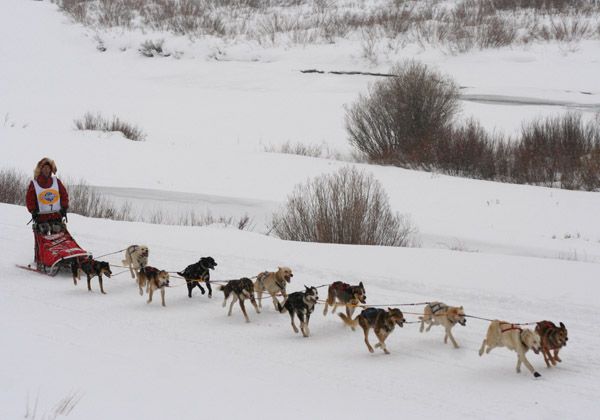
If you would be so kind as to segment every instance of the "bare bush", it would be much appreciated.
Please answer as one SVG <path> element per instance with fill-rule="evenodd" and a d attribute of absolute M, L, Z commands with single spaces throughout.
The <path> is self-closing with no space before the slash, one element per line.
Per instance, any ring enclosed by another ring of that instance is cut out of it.
<path fill-rule="evenodd" d="M 315 178 L 304 185 L 298 185 L 288 198 L 284 208 L 281 212 L 274 215 L 272 223 L 275 234 L 284 240 L 349 244 L 396 246 L 409 246 L 412 235 L 416 232 L 408 217 L 393 213 L 389 205 L 387 196 L 379 182 L 369 175 L 347 166 L 336 173 Z"/>
<path fill-rule="evenodd" d="M 115 116 L 110 120 L 105 118 L 99 113 L 94 114 L 88 111 L 81 119 L 74 120 L 75 128 L 79 130 L 87 130 L 111 132 L 120 132 L 128 139 L 135 141 L 144 141 L 147 135 L 138 127 L 124 121 Z"/>
<path fill-rule="evenodd" d="M 147 40 L 142 43 L 138 49 L 141 55 L 148 57 L 167 57 L 171 55 L 163 49 L 164 42 L 163 38 L 158 40 Z"/>
<path fill-rule="evenodd" d="M 115 220 L 126 220 L 128 221 L 133 219 L 130 206 L 127 202 L 119 208 L 109 200 L 83 180 L 76 181 L 66 180 L 65 187 L 69 194 L 69 212 L 88 217 L 97 218 L 103 218 Z"/>
<path fill-rule="evenodd" d="M 571 189 L 590 188 L 593 184 L 593 178 L 600 175 L 593 170 L 598 166 L 588 160 L 597 155 L 600 144 L 598 127 L 594 122 L 584 123 L 580 114 L 570 113 L 562 116 L 545 118 L 531 122 L 523 126 L 520 141 L 515 145 L 514 170 L 514 175 L 518 182 L 540 184 L 551 186 L 558 184 L 561 188 Z M 583 175 L 587 181 L 583 182 Z"/>
<path fill-rule="evenodd" d="M 367 155 L 371 161 L 376 162 L 406 165 L 416 162 L 430 164 L 434 162 L 433 147 L 438 138 L 448 131 L 458 108 L 458 88 L 453 81 L 417 62 L 409 61 L 395 67 L 392 71 L 394 76 L 374 84 L 366 96 L 360 96 L 358 101 L 346 109 L 346 127 L 351 144 Z"/>
<path fill-rule="evenodd" d="M 294 143 L 288 141 L 288 142 L 278 145 L 270 145 L 265 147 L 264 150 L 268 152 L 276 153 L 291 154 L 304 156 L 311 157 L 322 157 L 324 153 L 324 146 L 316 144 L 306 144 L 298 142 Z"/>
<path fill-rule="evenodd" d="M 26 193 L 30 180 L 24 173 L 13 169 L 2 169 L 0 172 L 0 202 L 10 204 L 21 205 L 25 205 L 25 199 Z"/>

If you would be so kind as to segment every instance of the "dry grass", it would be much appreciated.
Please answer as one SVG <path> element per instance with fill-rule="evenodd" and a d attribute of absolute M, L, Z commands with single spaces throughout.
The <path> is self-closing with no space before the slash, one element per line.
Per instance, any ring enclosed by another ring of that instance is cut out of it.
<path fill-rule="evenodd" d="M 441 48 L 450 53 L 459 53 L 475 49 L 489 48 L 528 43 L 534 40 L 568 40 L 578 42 L 583 39 L 599 38 L 597 30 L 600 19 L 600 5 L 592 0 L 461 0 L 452 5 L 436 0 L 381 0 L 373 2 L 345 0 L 339 1 L 315 0 L 226 0 L 217 1 L 196 0 L 55 0 L 64 11 L 77 21 L 92 26 L 164 31 L 193 38 L 210 35 L 228 40 L 255 41 L 264 45 L 332 43 L 341 38 L 352 38 L 361 40 L 362 55 L 375 63 L 376 51 L 383 49 L 395 49 L 410 42 L 415 42 L 426 48 Z"/>
<path fill-rule="evenodd" d="M 88 111 L 81 119 L 74 120 L 74 125 L 77 130 L 88 130 L 110 132 L 118 132 L 122 133 L 124 137 L 133 141 L 145 141 L 146 135 L 141 129 L 136 126 L 126 122 L 115 116 L 110 119 L 105 118 L 99 113 L 94 114 Z"/>

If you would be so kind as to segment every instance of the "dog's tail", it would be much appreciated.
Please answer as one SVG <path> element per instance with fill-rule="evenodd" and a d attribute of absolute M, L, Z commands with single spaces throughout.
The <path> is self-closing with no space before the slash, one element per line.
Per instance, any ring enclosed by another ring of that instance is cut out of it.
<path fill-rule="evenodd" d="M 358 316 L 354 319 L 351 318 L 346 315 L 347 314 L 342 313 L 338 313 L 339 316 L 347 326 L 351 327 L 354 330 L 358 324 Z"/>

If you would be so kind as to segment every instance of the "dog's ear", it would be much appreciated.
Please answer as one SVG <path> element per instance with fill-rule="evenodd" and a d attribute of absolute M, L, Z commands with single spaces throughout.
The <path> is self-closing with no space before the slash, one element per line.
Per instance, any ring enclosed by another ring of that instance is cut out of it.
<path fill-rule="evenodd" d="M 308 290 L 310 289 L 308 286 L 304 285 L 305 289 Z"/>
<path fill-rule="evenodd" d="M 566 329 L 565 324 L 564 326 L 563 322 L 560 322 L 560 325 L 561 329 Z"/>
<path fill-rule="evenodd" d="M 462 311 L 464 309 L 462 305 L 461 304 L 460 308 Z"/>
<path fill-rule="evenodd" d="M 359 286 L 362 288 L 364 288 L 362 281 L 359 283 Z"/>

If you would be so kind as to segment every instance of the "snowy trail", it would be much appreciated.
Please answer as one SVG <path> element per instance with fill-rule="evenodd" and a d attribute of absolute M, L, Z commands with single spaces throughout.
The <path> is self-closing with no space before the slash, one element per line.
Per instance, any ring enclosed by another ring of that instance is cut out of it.
<path fill-rule="evenodd" d="M 241 231 L 210 228 L 184 228 L 113 222 L 72 216 L 70 227 L 80 244 L 98 254 L 135 240 L 145 241 L 151 248 L 151 264 L 174 270 L 208 253 L 219 262 L 214 279 L 251 275 L 286 261 L 295 270 L 290 290 L 340 279 L 365 282 L 371 304 L 440 299 L 465 306 L 468 313 L 501 318 L 516 322 L 549 318 L 567 323 L 571 341 L 561 353 L 564 363 L 554 369 L 545 369 L 541 356 L 527 355 L 544 377 L 536 381 L 527 373 L 514 373 L 515 355 L 501 348 L 481 358 L 476 354 L 488 323 L 469 318 L 466 328 L 458 327 L 453 331 L 462 348 L 455 350 L 442 343 L 443 332 L 436 326 L 428 334 L 420 334 L 416 323 L 396 330 L 388 340 L 391 356 L 367 353 L 360 332 L 351 332 L 334 316 L 323 317 L 320 305 L 311 318 L 311 337 L 306 340 L 293 334 L 287 315 L 277 314 L 268 303 L 260 315 L 249 309 L 251 324 L 245 324 L 237 307 L 228 319 L 218 290 L 211 301 L 197 293 L 189 300 L 183 286 L 168 288 L 166 309 L 155 302 L 147 306 L 127 272 L 104 282 L 108 295 L 101 296 L 95 280 L 90 294 L 82 282 L 76 288 L 67 274 L 49 278 L 14 268 L 13 261 L 30 261 L 30 230 L 21 223 L 21 208 L 3 205 L 2 243 L 10 243 L 0 261 L 3 272 L 0 303 L 6 316 L 0 319 L 5 338 L 0 357 L 11 362 L 0 367 L 2 394 L 0 416 L 13 419 L 24 412 L 27 393 L 41 395 L 41 407 L 47 407 L 76 389 L 84 396 L 70 417 L 88 419 L 118 417 L 126 412 L 149 418 L 196 418 L 201 413 L 217 418 L 231 418 L 243 406 L 245 418 L 278 418 L 288 410 L 291 417 L 342 418 L 350 415 L 400 412 L 411 415 L 433 416 L 446 409 L 452 417 L 484 418 L 566 417 L 576 409 L 579 418 L 594 418 L 600 386 L 597 380 L 600 368 L 593 349 L 600 344 L 600 329 L 597 324 L 598 302 L 588 291 L 595 290 L 600 265 L 561 261 L 540 263 L 536 259 L 472 254 L 446 251 L 333 246 L 284 242 Z M 569 400 L 556 403 L 569 388 Z M 503 408 L 507 400 L 514 404 L 507 413 Z M 148 399 L 148 391 L 162 397 Z"/>

